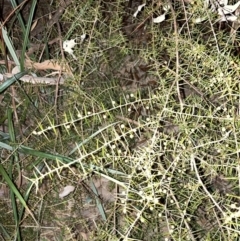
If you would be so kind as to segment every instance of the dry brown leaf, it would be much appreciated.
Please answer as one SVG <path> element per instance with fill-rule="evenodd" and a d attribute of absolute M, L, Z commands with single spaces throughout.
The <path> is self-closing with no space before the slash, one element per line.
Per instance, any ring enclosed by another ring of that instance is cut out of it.
<path fill-rule="evenodd" d="M 107 179 L 103 177 L 101 177 L 94 180 L 93 181 L 95 186 L 98 191 L 98 193 L 105 201 L 112 202 L 116 201 L 118 193 L 116 186 L 113 188 L 110 187 L 114 184 L 112 182 Z"/>
<path fill-rule="evenodd" d="M 66 197 L 67 196 L 75 190 L 75 187 L 70 185 L 66 186 L 63 188 L 63 189 L 61 193 L 59 193 L 59 197 L 62 198 Z"/>
<path fill-rule="evenodd" d="M 37 70 L 45 70 L 49 69 L 54 70 L 61 71 L 69 73 L 71 73 L 69 66 L 61 66 L 53 60 L 46 60 L 40 63 L 35 62 L 30 60 L 31 59 L 26 59 L 25 62 L 25 67 L 29 68 L 33 68 Z"/>
<path fill-rule="evenodd" d="M 35 20 L 31 27 L 31 30 L 29 31 L 33 31 L 35 28 L 38 22 L 38 18 L 37 20 Z"/>

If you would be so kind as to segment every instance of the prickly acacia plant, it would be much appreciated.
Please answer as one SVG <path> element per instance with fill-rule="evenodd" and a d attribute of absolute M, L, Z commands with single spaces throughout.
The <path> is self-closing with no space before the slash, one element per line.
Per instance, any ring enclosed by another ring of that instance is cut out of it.
<path fill-rule="evenodd" d="M 38 239 L 104 240 L 233 240 L 238 236 L 239 200 L 238 180 L 239 175 L 238 152 L 239 79 L 238 40 L 236 33 L 230 29 L 235 23 L 219 21 L 218 9 L 225 11 L 228 5 L 235 6 L 234 2 L 216 1 L 215 9 L 205 3 L 177 1 L 148 2 L 115 0 L 117 1 L 90 1 L 74 2 L 67 9 L 61 19 L 63 28 L 61 33 L 65 38 L 63 43 L 75 43 L 62 48 L 66 51 L 65 59 L 72 70 L 72 75 L 67 77 L 63 86 L 51 87 L 47 86 L 18 88 L 21 106 L 24 112 L 19 121 L 22 125 L 27 122 L 28 126 L 22 136 L 9 110 L 7 117 L 9 134 L 3 132 L 1 141 L 2 155 L 7 156 L 0 166 L 3 182 L 7 183 L 12 191 L 12 204 L 16 195 L 22 206 L 15 205 L 14 219 L 17 229 L 15 239 L 41 237 Z M 10 223 L 1 227 L 6 237 L 11 237 L 13 230 Z M 20 185 L 15 185 L 16 177 L 20 172 L 24 182 Z M 52 50 L 51 54 L 57 56 L 58 48 Z M 227 17 L 237 14 L 235 8 Z M 55 230 L 43 231 L 50 226 Z M 23 217 L 23 209 L 27 210 Z M 83 42 L 81 36 L 86 36 Z"/>

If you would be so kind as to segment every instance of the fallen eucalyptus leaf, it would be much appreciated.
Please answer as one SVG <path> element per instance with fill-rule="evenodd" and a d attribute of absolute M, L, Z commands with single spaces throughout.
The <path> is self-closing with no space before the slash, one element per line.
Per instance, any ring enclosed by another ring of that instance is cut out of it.
<path fill-rule="evenodd" d="M 20 72 L 20 66 L 16 66 L 12 69 L 12 73 L 13 75 L 16 74 Z"/>
<path fill-rule="evenodd" d="M 75 187 L 70 185 L 65 187 L 64 188 L 63 190 L 60 194 L 59 192 L 59 197 L 61 198 L 65 198 L 64 197 L 69 195 L 69 194 L 75 190 Z"/>
<path fill-rule="evenodd" d="M 64 71 L 68 73 L 70 72 L 69 68 L 66 66 L 62 66 L 55 61 L 50 59 L 39 63 L 37 62 L 31 61 L 30 59 L 26 59 L 24 64 L 26 68 L 33 68 L 37 70 L 47 70 L 47 69 L 59 71 Z"/>
<path fill-rule="evenodd" d="M 38 19 L 34 21 L 31 27 L 30 31 L 33 31 L 35 28 L 38 22 Z"/>

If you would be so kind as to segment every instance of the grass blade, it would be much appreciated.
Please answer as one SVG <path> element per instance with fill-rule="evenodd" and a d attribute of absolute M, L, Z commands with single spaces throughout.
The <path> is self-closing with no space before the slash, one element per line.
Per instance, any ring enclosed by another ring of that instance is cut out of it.
<path fill-rule="evenodd" d="M 8 35 L 7 31 L 6 31 L 5 27 L 2 26 L 2 33 L 5 44 L 6 45 L 11 56 L 13 60 L 17 66 L 20 66 L 20 63 L 15 50 L 12 42 Z"/>
<path fill-rule="evenodd" d="M 20 12 L 20 9 L 18 9 L 15 13 L 18 19 L 21 26 L 22 31 L 25 33 L 25 26 L 24 21 Z M 16 0 L 10 0 L 12 6 L 15 10 L 18 6 Z"/>
<path fill-rule="evenodd" d="M 37 0 L 33 0 L 32 3 L 30 11 L 28 20 L 26 30 L 24 34 L 24 38 L 22 50 L 21 59 L 21 66 L 20 64 L 21 68 L 19 69 L 23 70 L 24 68 L 24 64 L 25 54 L 29 41 L 29 35 L 31 27 L 34 14 L 37 2 Z"/>
<path fill-rule="evenodd" d="M 5 238 L 6 236 L 6 240 L 11 240 L 11 238 L 7 231 L 6 230 L 2 225 L 0 222 L 0 231 L 1 229 L 0 233 L 4 235 Z"/>
<path fill-rule="evenodd" d="M 2 164 L 0 162 L 0 172 L 4 179 L 7 183 L 9 187 L 14 193 L 20 202 L 25 208 L 29 213 L 36 223 L 37 224 L 38 224 L 34 216 L 28 207 L 24 199 L 18 190 L 15 185 L 12 181 Z"/>
<path fill-rule="evenodd" d="M 11 187 L 10 185 L 10 195 L 12 208 L 15 222 L 16 231 L 16 235 L 15 240 L 17 239 L 17 240 L 21 241 L 20 229 L 19 224 L 20 223 L 18 213 L 18 209 L 14 193 Z M 8 109 L 7 113 L 8 121 L 8 125 L 10 140 L 12 143 L 16 143 L 15 133 L 13 124 L 12 115 L 12 110 L 10 109 Z M 21 172 L 18 160 L 18 155 L 14 150 L 13 155 L 11 155 L 11 161 L 9 165 L 9 177 L 12 181 L 13 179 L 13 167 L 15 163 L 17 163 L 18 171 L 19 174 Z"/>
<path fill-rule="evenodd" d="M 3 142 L 0 142 L 0 148 L 1 148 L 11 151 L 13 150 L 13 147 Z"/>
<path fill-rule="evenodd" d="M 19 80 L 22 76 L 26 74 L 26 72 L 21 72 L 19 73 L 18 73 L 12 77 L 8 79 L 2 84 L 0 86 L 0 93 L 4 92 L 5 90 L 9 88 L 12 84 Z"/>
<path fill-rule="evenodd" d="M 97 190 L 95 186 L 93 180 L 92 182 L 92 177 L 90 180 L 90 185 L 93 192 L 94 192 L 97 205 L 99 211 L 101 215 L 103 220 L 106 221 L 107 219 L 103 206 L 99 198 L 99 195 Z"/>

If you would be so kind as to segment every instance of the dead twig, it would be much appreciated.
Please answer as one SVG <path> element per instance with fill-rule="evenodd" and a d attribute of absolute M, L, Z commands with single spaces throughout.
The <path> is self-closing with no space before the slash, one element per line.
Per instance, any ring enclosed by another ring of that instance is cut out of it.
<path fill-rule="evenodd" d="M 181 109 L 182 110 L 183 110 L 183 106 L 184 104 L 182 99 L 180 87 L 179 82 L 180 84 L 179 73 L 179 49 L 178 51 L 179 43 L 178 27 L 177 24 L 176 15 L 171 2 L 169 1 L 168 0 L 170 8 L 172 13 L 174 25 L 174 33 L 176 48 L 175 46 L 176 66 L 175 81 L 177 89 L 178 97 L 180 103 Z M 183 90 L 183 94 L 184 96 L 184 92 Z"/>

